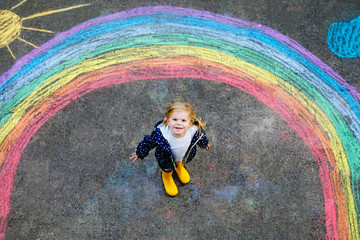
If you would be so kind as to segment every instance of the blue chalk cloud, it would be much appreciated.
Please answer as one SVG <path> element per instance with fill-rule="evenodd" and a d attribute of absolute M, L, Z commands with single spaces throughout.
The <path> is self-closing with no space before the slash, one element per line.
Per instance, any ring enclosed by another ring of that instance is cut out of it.
<path fill-rule="evenodd" d="M 329 28 L 327 39 L 327 43 L 332 52 L 333 52 L 340 57 L 347 58 L 355 58 L 360 56 L 360 16 L 348 22 L 337 22 L 332 24 Z"/>

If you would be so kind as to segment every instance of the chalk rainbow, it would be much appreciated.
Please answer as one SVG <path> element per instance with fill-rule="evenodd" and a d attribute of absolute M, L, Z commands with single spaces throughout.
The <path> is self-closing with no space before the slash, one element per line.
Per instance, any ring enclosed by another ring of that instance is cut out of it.
<path fill-rule="evenodd" d="M 2 164 L 0 186 L 0 198 L 1 238 L 5 236 L 6 220 L 10 210 L 11 191 L 20 157 L 29 140 L 45 122 L 65 106 L 83 95 L 101 87 L 140 80 L 165 80 L 171 78 L 187 78 L 220 81 L 233 86 L 254 96 L 279 114 L 304 140 L 319 163 L 319 172 L 325 203 L 326 239 L 359 239 L 359 212 L 360 122 L 359 93 L 328 66 L 293 40 L 266 26 L 208 12 L 168 6 L 156 6 L 154 7 L 141 7 L 88 21 L 62 33 L 17 61 L 14 66 L 0 77 L 0 110 L 0 163 Z"/>

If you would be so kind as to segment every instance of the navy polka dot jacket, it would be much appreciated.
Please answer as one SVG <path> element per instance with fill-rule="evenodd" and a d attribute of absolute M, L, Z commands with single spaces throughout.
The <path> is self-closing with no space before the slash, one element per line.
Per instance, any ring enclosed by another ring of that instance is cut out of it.
<path fill-rule="evenodd" d="M 167 140 L 163 136 L 160 129 L 157 127 L 163 122 L 161 121 L 154 125 L 155 129 L 151 135 L 146 135 L 142 141 L 139 144 L 136 151 L 137 156 L 142 159 L 148 156 L 150 150 L 156 147 L 155 156 L 158 161 L 159 167 L 164 171 L 170 171 L 167 169 L 175 169 L 176 165 L 171 150 L 170 146 Z M 196 145 L 198 145 L 203 148 L 204 148 L 208 145 L 208 141 L 203 130 L 200 134 L 196 133 L 192 139 L 191 143 L 184 157 L 183 162 L 184 165 L 192 160 L 196 154 Z"/>

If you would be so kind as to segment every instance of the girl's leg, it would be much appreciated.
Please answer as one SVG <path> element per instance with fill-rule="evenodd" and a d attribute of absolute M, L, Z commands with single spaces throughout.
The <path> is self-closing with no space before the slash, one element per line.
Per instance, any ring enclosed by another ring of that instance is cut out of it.
<path fill-rule="evenodd" d="M 190 176 L 188 172 L 184 167 L 182 164 L 182 161 L 180 162 L 175 163 L 177 164 L 177 168 L 174 170 L 176 171 L 180 181 L 184 184 L 188 183 L 190 180 Z"/>
<path fill-rule="evenodd" d="M 178 190 L 176 185 L 173 179 L 172 175 L 173 171 L 170 172 L 166 172 L 162 170 L 162 178 L 164 185 L 165 190 L 168 195 L 172 196 L 176 196 L 178 194 Z"/>

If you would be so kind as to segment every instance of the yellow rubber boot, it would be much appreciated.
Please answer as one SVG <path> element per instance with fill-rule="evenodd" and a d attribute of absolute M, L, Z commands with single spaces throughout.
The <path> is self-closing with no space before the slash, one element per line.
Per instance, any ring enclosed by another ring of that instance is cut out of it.
<path fill-rule="evenodd" d="M 173 179 L 172 175 L 173 171 L 169 172 L 166 172 L 162 170 L 162 178 L 165 190 L 168 195 L 172 196 L 176 196 L 178 194 L 178 190 L 176 185 Z"/>
<path fill-rule="evenodd" d="M 190 176 L 188 172 L 184 167 L 182 164 L 182 161 L 176 163 L 177 167 L 175 170 L 177 173 L 179 180 L 184 184 L 189 183 L 190 181 Z"/>

